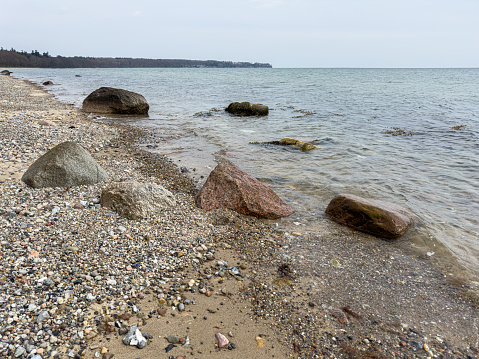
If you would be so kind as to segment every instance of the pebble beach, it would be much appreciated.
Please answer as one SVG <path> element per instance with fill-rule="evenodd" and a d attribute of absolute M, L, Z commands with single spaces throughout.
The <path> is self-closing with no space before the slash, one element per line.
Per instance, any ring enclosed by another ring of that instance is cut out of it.
<path fill-rule="evenodd" d="M 302 231 L 302 223 L 262 221 L 225 210 L 206 212 L 195 206 L 196 184 L 165 156 L 144 151 L 138 146 L 145 137 L 150 143 L 155 134 L 139 128 L 101 123 L 75 107 L 56 101 L 39 86 L 7 76 L 0 76 L 0 245 L 0 358 L 177 358 L 479 358 L 479 298 L 474 284 L 441 271 L 433 259 L 381 240 L 345 229 L 333 223 L 325 223 L 312 231 Z M 74 141 L 86 148 L 109 176 L 109 182 L 130 180 L 160 184 L 173 193 L 177 204 L 159 217 L 133 221 L 123 218 L 100 204 L 100 194 L 106 183 L 82 187 L 32 189 L 21 181 L 22 175 L 35 160 L 51 148 L 65 141 Z M 123 342 L 133 326 L 138 328 L 145 340 L 146 346 Z"/>

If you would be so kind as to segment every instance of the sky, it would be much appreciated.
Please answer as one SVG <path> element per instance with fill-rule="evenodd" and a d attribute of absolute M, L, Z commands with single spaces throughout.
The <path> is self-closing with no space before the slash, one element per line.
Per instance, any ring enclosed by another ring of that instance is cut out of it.
<path fill-rule="evenodd" d="M 6 49 L 47 52 L 54 56 L 124 57 L 267 62 L 278 68 L 317 67 L 333 68 L 338 67 L 479 67 L 479 0 L 134 0 L 33 0 L 2 0 L 2 18 L 0 22 L 0 46 Z"/>

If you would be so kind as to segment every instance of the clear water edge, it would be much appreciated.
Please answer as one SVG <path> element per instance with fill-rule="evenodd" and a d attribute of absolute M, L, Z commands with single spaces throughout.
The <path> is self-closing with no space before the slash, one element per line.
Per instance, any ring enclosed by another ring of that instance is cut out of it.
<path fill-rule="evenodd" d="M 479 277 L 479 195 L 478 135 L 479 103 L 479 70 L 360 69 L 228 69 L 64 69 L 60 70 L 20 69 L 14 75 L 41 83 L 51 79 L 56 85 L 47 89 L 60 100 L 78 105 L 93 90 L 102 86 L 118 87 L 142 93 L 151 105 L 149 118 L 128 120 L 150 128 L 157 134 L 156 151 L 166 154 L 181 166 L 196 168 L 196 178 L 205 177 L 220 158 L 227 158 L 269 185 L 297 211 L 292 218 L 284 220 L 307 223 L 306 231 L 314 231 L 325 220 L 323 212 L 331 198 L 338 193 L 344 192 L 391 201 L 408 208 L 418 216 L 419 221 L 397 244 L 406 247 L 412 242 L 419 253 L 432 253 L 445 269 L 477 282 Z M 239 118 L 226 115 L 223 110 L 230 102 L 244 100 L 270 105 L 271 111 L 267 118 Z M 322 150 L 306 153 L 289 148 L 255 145 L 249 143 L 277 140 L 283 137 L 293 137 L 315 142 Z M 396 126 L 412 136 L 394 136 L 384 132 Z"/>

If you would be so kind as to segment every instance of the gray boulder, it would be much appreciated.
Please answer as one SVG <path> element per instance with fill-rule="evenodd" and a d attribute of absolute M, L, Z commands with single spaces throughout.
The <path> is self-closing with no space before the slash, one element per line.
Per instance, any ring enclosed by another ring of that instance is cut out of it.
<path fill-rule="evenodd" d="M 108 176 L 105 171 L 101 168 L 93 158 L 88 151 L 75 142 L 64 142 L 55 147 L 36 160 L 27 170 L 22 177 L 22 181 L 32 188 L 55 187 L 71 187 L 85 185 L 90 185 L 107 180 Z"/>
<path fill-rule="evenodd" d="M 269 107 L 264 105 L 258 104 L 252 104 L 248 102 L 234 102 L 229 105 L 225 110 L 225 111 L 238 116 L 264 116 L 268 115 L 269 111 Z"/>
<path fill-rule="evenodd" d="M 173 194 L 161 186 L 153 183 L 140 183 L 133 181 L 119 182 L 110 184 L 102 191 L 101 198 L 101 202 L 102 206 L 113 210 L 120 215 L 129 219 L 141 219 L 156 215 L 162 211 L 177 205 Z"/>
<path fill-rule="evenodd" d="M 126 90 L 107 87 L 101 87 L 90 94 L 83 102 L 83 111 L 87 112 L 111 114 L 119 114 L 142 115 L 148 114 L 149 106 L 145 98 L 140 94 Z"/>

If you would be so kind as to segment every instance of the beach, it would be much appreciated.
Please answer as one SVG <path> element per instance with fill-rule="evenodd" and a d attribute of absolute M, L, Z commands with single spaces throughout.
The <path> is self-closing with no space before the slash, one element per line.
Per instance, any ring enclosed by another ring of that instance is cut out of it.
<path fill-rule="evenodd" d="M 165 156 L 142 151 L 138 145 L 145 138 L 151 141 L 151 134 L 141 128 L 100 123 L 73 106 L 57 102 L 39 86 L 7 76 L 0 76 L 0 139 L 2 158 L 0 166 L 0 237 L 2 254 L 0 258 L 0 356 L 7 358 L 174 358 L 421 358 L 425 357 L 474 358 L 479 356 L 479 299 L 470 282 L 441 271 L 434 258 L 376 238 L 354 232 L 329 222 L 323 222 L 313 231 L 302 231 L 302 223 L 262 221 L 225 210 L 206 212 L 195 207 L 196 184 Z M 158 218 L 127 220 L 100 205 L 100 193 L 107 183 L 71 188 L 31 189 L 20 180 L 27 168 L 46 151 L 65 141 L 74 141 L 86 148 L 109 176 L 108 182 L 131 180 L 158 183 L 173 192 L 177 205 Z M 132 325 L 149 334 L 148 344 L 142 349 L 121 342 Z M 230 343 L 222 348 L 215 346 L 216 333 L 222 333 Z M 309 258 L 307 254 L 320 253 L 320 257 Z"/>

